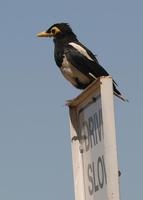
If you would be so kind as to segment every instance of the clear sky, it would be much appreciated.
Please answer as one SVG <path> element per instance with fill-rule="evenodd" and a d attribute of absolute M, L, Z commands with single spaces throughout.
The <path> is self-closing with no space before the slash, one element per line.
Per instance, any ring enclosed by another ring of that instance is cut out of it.
<path fill-rule="evenodd" d="M 59 22 L 69 22 L 80 40 L 83 43 L 96 54 L 99 61 L 112 75 L 118 84 L 120 89 L 129 99 L 131 103 L 123 103 L 115 98 L 116 123 L 119 165 L 122 173 L 120 182 L 121 190 L 121 200 L 127 200 L 142 199 L 143 179 L 143 160 L 142 156 L 143 148 L 142 118 L 143 110 L 142 106 L 143 98 L 142 80 L 143 68 L 143 21 L 143 2 L 140 0 L 125 0 L 92 1 L 75 0 L 69 1 L 65 0 L 55 1 L 39 0 L 41 1 L 27 0 L 23 1 L 17 0 L 9 1 L 5 0 L 1 0 L 0 7 L 0 199 L 5 200 L 45 200 L 49 199 L 56 200 L 74 200 L 72 172 L 71 152 L 68 113 L 68 109 L 64 106 L 65 100 L 73 98 L 81 92 L 74 88 L 63 78 L 55 64 L 53 56 L 53 42 L 49 39 L 41 39 L 36 37 L 37 32 L 45 30 L 53 24 Z"/>

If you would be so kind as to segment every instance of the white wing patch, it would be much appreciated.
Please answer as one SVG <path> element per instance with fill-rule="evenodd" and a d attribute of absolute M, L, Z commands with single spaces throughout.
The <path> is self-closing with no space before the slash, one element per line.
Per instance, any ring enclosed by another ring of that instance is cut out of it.
<path fill-rule="evenodd" d="M 77 44 L 73 42 L 71 42 L 68 44 L 74 47 L 74 48 L 87 58 L 92 61 L 94 61 L 88 54 L 86 50 L 84 48 Z"/>

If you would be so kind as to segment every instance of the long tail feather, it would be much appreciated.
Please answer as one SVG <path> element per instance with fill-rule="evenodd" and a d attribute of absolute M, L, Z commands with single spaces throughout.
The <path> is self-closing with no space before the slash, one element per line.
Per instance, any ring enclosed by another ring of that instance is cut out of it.
<path fill-rule="evenodd" d="M 121 94 L 119 90 L 117 89 L 114 83 L 113 82 L 113 86 L 114 94 L 118 97 L 125 102 L 129 102 L 129 100 Z"/>

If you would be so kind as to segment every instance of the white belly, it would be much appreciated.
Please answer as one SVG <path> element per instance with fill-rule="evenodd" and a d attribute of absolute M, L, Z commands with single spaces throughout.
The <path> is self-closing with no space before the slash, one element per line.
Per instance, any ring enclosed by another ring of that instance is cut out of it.
<path fill-rule="evenodd" d="M 78 70 L 72 65 L 69 63 L 65 56 L 64 56 L 62 65 L 61 70 L 61 71 L 65 78 L 69 81 L 74 85 L 78 84 L 77 83 L 76 80 L 77 82 L 77 78 L 79 82 L 83 84 L 88 84 L 91 80 L 92 79 L 88 79 L 90 78 L 86 76 Z"/>

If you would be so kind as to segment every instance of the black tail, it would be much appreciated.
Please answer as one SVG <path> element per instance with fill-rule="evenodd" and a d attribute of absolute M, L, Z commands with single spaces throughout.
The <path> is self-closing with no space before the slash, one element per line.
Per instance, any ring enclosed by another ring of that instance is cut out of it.
<path fill-rule="evenodd" d="M 120 93 L 120 92 L 116 87 L 114 81 L 113 84 L 113 90 L 115 95 L 121 99 L 126 102 L 129 102 L 129 100 Z"/>

